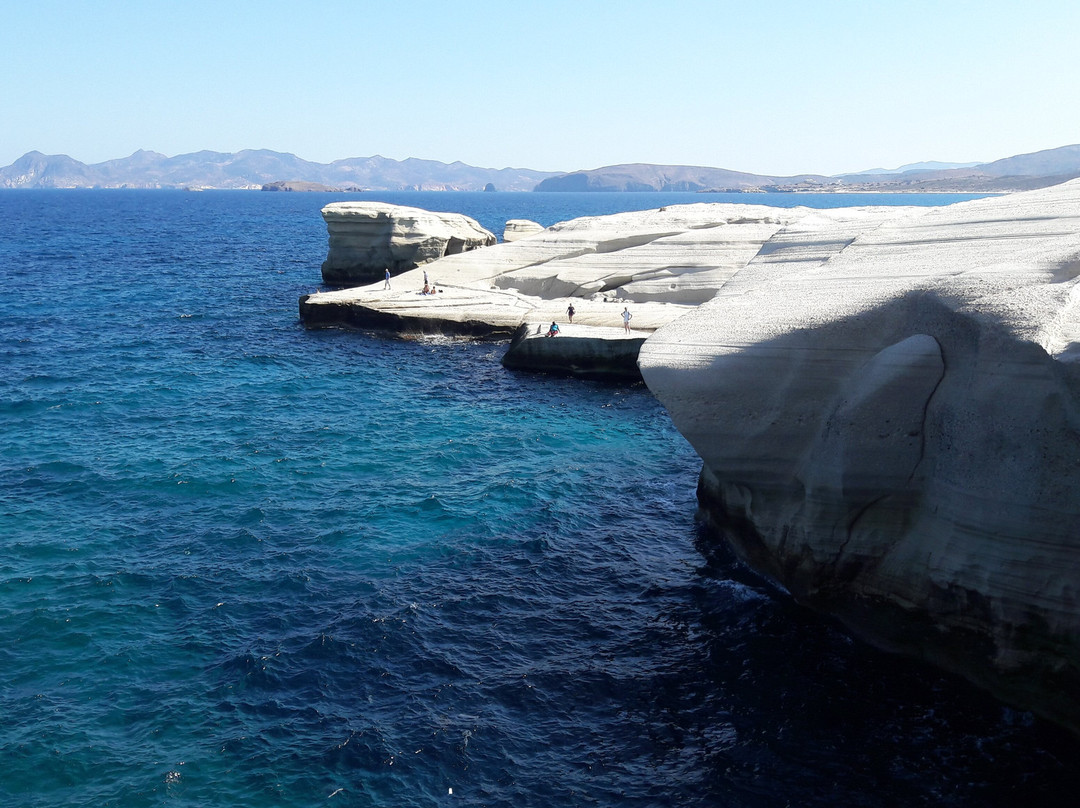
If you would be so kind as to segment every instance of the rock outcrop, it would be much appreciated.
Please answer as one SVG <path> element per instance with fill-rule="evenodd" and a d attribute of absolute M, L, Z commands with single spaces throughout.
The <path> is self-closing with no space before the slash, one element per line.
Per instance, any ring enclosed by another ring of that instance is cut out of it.
<path fill-rule="evenodd" d="M 496 243 L 496 237 L 469 217 L 454 213 L 435 213 L 420 209 L 375 202 L 350 201 L 330 204 L 321 210 L 330 236 L 328 256 L 322 266 L 322 275 L 325 282 L 335 286 L 354 286 L 382 279 L 387 268 L 394 275 L 417 267 L 447 255 L 453 255 Z"/>
<path fill-rule="evenodd" d="M 876 644 L 921 656 L 986 687 L 1005 699 L 1080 732 L 1080 325 L 1080 182 L 1047 189 L 932 209 L 816 211 L 778 227 L 743 269 L 731 272 L 715 298 L 655 333 L 643 346 L 639 361 L 643 377 L 704 461 L 699 491 L 702 505 L 745 561 L 777 580 L 803 603 L 835 615 Z"/>
<path fill-rule="evenodd" d="M 640 381 L 641 377 L 637 364 L 638 354 L 648 334 L 637 331 L 625 333 L 623 329 L 603 328 L 579 325 L 563 325 L 558 336 L 546 337 L 547 323 L 526 323 L 520 326 L 501 361 L 504 367 L 574 376 Z"/>
<path fill-rule="evenodd" d="M 544 227 L 538 223 L 530 220 L 520 219 L 511 219 L 506 222 L 503 235 L 503 242 L 512 242 L 543 231 Z"/>

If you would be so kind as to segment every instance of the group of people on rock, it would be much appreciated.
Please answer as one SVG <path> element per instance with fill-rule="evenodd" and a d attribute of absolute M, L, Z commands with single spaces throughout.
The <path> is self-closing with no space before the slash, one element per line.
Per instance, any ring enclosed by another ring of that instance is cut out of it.
<path fill-rule="evenodd" d="M 430 282 L 426 269 L 423 274 L 424 280 L 424 285 L 420 294 L 425 295 L 433 295 L 437 294 L 439 290 L 435 286 L 434 282 Z M 384 274 L 384 290 L 391 290 L 391 282 L 390 284 L 391 274 L 388 267 Z"/>
<path fill-rule="evenodd" d="M 423 273 L 424 285 L 420 294 L 425 295 L 435 295 L 438 291 L 433 282 L 429 284 L 429 279 L 426 269 Z"/>
<path fill-rule="evenodd" d="M 633 315 L 629 312 L 628 307 L 625 307 L 621 315 L 626 333 L 630 334 L 630 322 Z M 558 324 L 553 320 L 545 336 L 550 337 L 557 336 L 560 332 Z M 568 320 L 572 325 L 574 315 L 576 311 L 572 303 L 568 307 L 567 312 Z"/>

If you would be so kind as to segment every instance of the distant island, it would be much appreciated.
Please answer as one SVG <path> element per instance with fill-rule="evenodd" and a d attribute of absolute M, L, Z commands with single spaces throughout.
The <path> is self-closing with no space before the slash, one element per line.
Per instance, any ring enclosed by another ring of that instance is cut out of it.
<path fill-rule="evenodd" d="M 246 150 L 235 153 L 204 151 L 170 157 L 143 149 L 126 158 L 88 165 L 65 155 L 46 155 L 33 150 L 0 171 L 0 189 L 120 188 L 205 190 L 232 189 L 279 191 L 378 191 L 703 192 L 772 193 L 934 192 L 987 193 L 1019 191 L 1051 186 L 1080 176 L 1080 145 L 1072 145 L 975 164 L 920 162 L 894 169 L 876 169 L 831 176 L 811 174 L 771 176 L 711 167 L 644 164 L 624 164 L 571 172 L 546 172 L 520 168 L 488 168 L 412 158 L 399 161 L 379 156 L 343 159 L 327 164 L 311 162 L 290 154 L 264 150 Z"/>

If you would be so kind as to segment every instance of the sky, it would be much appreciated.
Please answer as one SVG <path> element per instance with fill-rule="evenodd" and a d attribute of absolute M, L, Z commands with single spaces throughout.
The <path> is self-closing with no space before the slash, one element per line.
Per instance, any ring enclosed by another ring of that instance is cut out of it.
<path fill-rule="evenodd" d="M 1 0 L 0 31 L 0 167 L 35 149 L 95 164 L 146 149 L 171 156 L 205 150 L 271 149 L 321 163 L 351 157 L 421 158 L 483 167 L 570 171 L 631 162 L 709 166 L 771 175 L 832 174 L 925 161 L 976 162 L 1080 143 L 1080 65 L 1075 58 L 1080 6 L 1075 0 L 883 0 L 738 0 L 480 2 L 433 0 L 303 2 L 203 0 Z"/>

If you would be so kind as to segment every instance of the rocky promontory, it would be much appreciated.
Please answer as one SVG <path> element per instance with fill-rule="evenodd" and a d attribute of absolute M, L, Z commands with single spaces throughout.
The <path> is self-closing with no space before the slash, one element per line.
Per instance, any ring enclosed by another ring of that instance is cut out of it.
<path fill-rule="evenodd" d="M 515 340 L 506 365 L 591 375 L 618 372 L 636 352 L 641 375 L 704 461 L 698 490 L 701 507 L 743 559 L 812 608 L 835 616 L 873 644 L 919 657 L 964 676 L 1002 698 L 1080 732 L 1080 428 L 1080 181 L 1051 188 L 936 208 L 779 209 L 752 205 L 700 204 L 573 220 L 508 243 L 444 257 L 394 278 L 389 290 L 380 283 L 303 297 L 300 314 L 307 325 L 349 325 L 408 333 L 456 333 Z M 632 334 L 620 328 L 623 309 L 633 313 Z M 425 270 L 439 291 L 421 294 Z M 560 322 L 560 336 L 542 336 L 551 320 Z"/>

